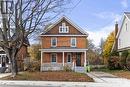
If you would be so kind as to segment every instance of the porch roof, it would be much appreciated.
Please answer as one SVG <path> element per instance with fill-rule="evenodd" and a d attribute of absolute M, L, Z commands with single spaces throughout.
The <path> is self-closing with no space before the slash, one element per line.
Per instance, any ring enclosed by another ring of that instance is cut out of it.
<path fill-rule="evenodd" d="M 40 49 L 41 52 L 83 52 L 88 50 L 89 49 L 85 49 L 81 48 L 82 49 L 78 48 L 48 48 L 44 49 Z"/>

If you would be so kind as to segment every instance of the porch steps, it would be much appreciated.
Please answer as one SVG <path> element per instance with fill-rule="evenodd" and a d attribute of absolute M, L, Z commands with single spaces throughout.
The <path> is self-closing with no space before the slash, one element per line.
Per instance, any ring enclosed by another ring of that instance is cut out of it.
<path fill-rule="evenodd" d="M 85 71 L 84 67 L 75 67 L 75 72 L 84 73 L 85 73 Z"/>

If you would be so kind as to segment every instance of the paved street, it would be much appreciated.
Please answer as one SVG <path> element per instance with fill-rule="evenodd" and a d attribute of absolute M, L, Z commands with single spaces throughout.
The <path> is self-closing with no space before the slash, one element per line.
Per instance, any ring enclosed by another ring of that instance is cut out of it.
<path fill-rule="evenodd" d="M 0 87 L 129 87 L 130 84 L 124 84 L 126 83 L 122 84 L 117 84 L 111 83 L 113 84 L 107 83 L 86 83 L 86 85 L 82 85 L 78 84 L 79 85 L 70 84 L 72 85 L 64 84 L 61 85 L 57 86 L 59 85 L 55 86 L 51 86 L 51 84 L 49 85 L 36 86 L 34 85 L 0 85 Z M 54 84 L 53 83 L 53 85 L 54 85 Z"/>
<path fill-rule="evenodd" d="M 47 81 L 16 81 L 18 82 L 14 81 L 0 81 L 0 87 L 129 87 L 130 83 L 130 82 L 114 83 L 99 82 L 61 82 Z"/>
<path fill-rule="evenodd" d="M 28 86 L 16 85 L 0 85 L 0 87 L 58 87 L 56 86 Z M 59 87 L 60 87 L 60 86 L 59 85 Z"/>

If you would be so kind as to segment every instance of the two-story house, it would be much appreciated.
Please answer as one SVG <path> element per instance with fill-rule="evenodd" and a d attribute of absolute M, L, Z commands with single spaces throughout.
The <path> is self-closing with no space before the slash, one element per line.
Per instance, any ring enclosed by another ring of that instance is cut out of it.
<path fill-rule="evenodd" d="M 117 50 L 121 56 L 122 52 L 122 51 L 127 50 L 129 50 L 130 48 L 130 38 L 129 40 L 130 34 L 130 12 L 124 12 L 123 19 L 121 26 L 116 36 L 117 41 L 116 39 L 117 43 Z"/>
<path fill-rule="evenodd" d="M 41 71 L 54 70 L 64 70 L 62 69 L 66 66 L 72 67 L 70 68 L 73 69 L 78 66 L 86 66 L 86 61 L 87 43 L 88 43 L 87 40 L 88 34 L 82 29 L 74 23 L 68 18 L 64 16 L 53 24 L 48 27 L 49 28 L 44 29 L 44 32 L 40 35 L 41 39 Z"/>

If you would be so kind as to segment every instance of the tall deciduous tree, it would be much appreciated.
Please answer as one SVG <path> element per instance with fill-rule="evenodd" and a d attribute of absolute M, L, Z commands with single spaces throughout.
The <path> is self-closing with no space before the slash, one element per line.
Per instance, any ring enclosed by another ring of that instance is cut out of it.
<path fill-rule="evenodd" d="M 103 49 L 105 41 L 103 38 L 101 38 L 99 48 L 100 46 L 100 51 L 101 57 L 103 53 Z"/>
<path fill-rule="evenodd" d="M 115 38 L 114 31 L 110 33 L 106 40 L 104 44 L 103 51 L 103 56 L 106 57 L 110 56 L 111 51 Z"/>
<path fill-rule="evenodd" d="M 40 30 L 41 28 L 43 29 L 45 23 L 46 23 L 51 20 L 59 14 L 64 10 L 64 6 L 66 6 L 67 5 L 69 0 L 1 0 L 0 3 L 1 7 L 0 8 L 2 9 L 1 12 L 1 18 L 2 16 L 1 23 L 2 23 L 0 29 L 0 36 L 2 39 L 0 42 L 0 47 L 2 47 L 5 51 L 11 63 L 11 70 L 13 78 L 15 75 L 16 77 L 17 72 L 16 61 L 17 57 L 16 57 L 18 52 L 23 44 L 25 38 L 28 38 L 29 35 Z"/>
<path fill-rule="evenodd" d="M 32 44 L 28 49 L 28 51 L 30 55 L 32 60 L 40 60 L 41 58 L 41 54 L 39 50 L 41 48 L 40 44 Z"/>
<path fill-rule="evenodd" d="M 94 40 L 90 39 L 88 41 L 88 49 L 87 54 L 88 60 L 90 63 L 91 64 L 97 64 L 101 63 L 101 60 L 99 59 L 100 49 L 94 45 L 93 41 Z"/>

